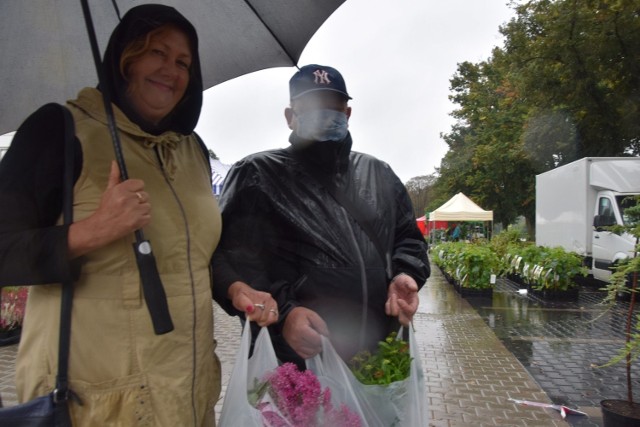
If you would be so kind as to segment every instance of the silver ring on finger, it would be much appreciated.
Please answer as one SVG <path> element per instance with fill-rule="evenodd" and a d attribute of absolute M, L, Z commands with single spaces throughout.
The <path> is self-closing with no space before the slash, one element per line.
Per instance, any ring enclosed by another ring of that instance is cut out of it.
<path fill-rule="evenodd" d="M 135 194 L 137 197 L 139 201 L 139 203 L 143 203 L 143 197 L 141 193 L 139 192 L 135 192 Z"/>
<path fill-rule="evenodd" d="M 274 309 L 270 309 L 269 312 L 274 314 L 274 315 L 278 316 L 278 311 Z"/>
<path fill-rule="evenodd" d="M 265 308 L 265 305 L 264 304 L 260 304 L 256 303 L 255 305 L 254 303 L 254 306 L 260 308 L 262 310 L 266 309 Z"/>

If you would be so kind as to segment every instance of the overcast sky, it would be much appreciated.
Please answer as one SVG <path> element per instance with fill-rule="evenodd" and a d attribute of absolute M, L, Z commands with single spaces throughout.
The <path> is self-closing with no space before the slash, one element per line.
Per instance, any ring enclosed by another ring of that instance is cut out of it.
<path fill-rule="evenodd" d="M 413 177 L 433 173 L 448 149 L 439 134 L 449 131 L 454 121 L 448 114 L 456 107 L 449 101 L 449 80 L 455 72 L 458 63 L 465 61 L 477 62 L 488 59 L 494 46 L 503 46 L 498 27 L 515 15 L 504 0 L 395 0 L 347 0 L 325 23 L 312 38 L 302 54 L 299 66 L 314 63 L 333 66 L 343 74 L 350 94 L 353 98 L 350 128 L 354 142 L 353 149 L 371 154 L 387 162 L 404 183 Z M 283 112 L 288 103 L 288 81 L 296 68 L 279 68 L 256 72 L 221 84 L 206 91 L 203 110 L 196 130 L 224 163 L 232 163 L 253 152 L 288 146 L 289 131 Z"/>
<path fill-rule="evenodd" d="M 446 152 L 446 145 L 439 136 L 449 131 L 454 121 L 449 115 L 455 107 L 449 100 L 449 80 L 455 72 L 458 63 L 465 61 L 479 62 L 488 58 L 493 47 L 503 45 L 498 28 L 514 15 L 506 0 L 395 0 L 347 0 L 321 27 L 304 50 L 298 65 L 313 63 L 333 66 L 343 74 L 352 97 L 350 127 L 354 142 L 353 150 L 369 153 L 387 162 L 404 183 L 413 177 L 433 173 Z M 289 131 L 282 112 L 288 104 L 288 80 L 296 70 L 292 67 L 263 70 L 228 81 L 206 91 L 202 113 L 196 130 L 224 163 L 230 164 L 253 152 L 288 146 Z M 0 135 L 0 145 L 7 145 L 10 137 Z"/>

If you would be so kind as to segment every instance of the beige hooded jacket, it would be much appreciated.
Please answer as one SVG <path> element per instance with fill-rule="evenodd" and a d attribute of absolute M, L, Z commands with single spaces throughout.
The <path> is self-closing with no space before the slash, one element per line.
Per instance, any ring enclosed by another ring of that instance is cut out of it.
<path fill-rule="evenodd" d="M 211 190 L 209 173 L 202 151 L 195 138 L 168 131 L 156 136 L 145 133 L 116 108 L 116 120 L 130 177 L 144 180 L 152 206 L 152 222 L 144 230 L 146 238 L 151 242 L 168 299 L 175 330 L 165 335 L 155 335 L 143 296 L 132 245 L 133 236 L 116 241 L 83 257 L 80 280 L 76 283 L 73 303 L 69 368 L 70 385 L 84 404 L 71 403 L 74 426 L 215 426 L 214 407 L 220 391 L 220 367 L 214 352 L 212 303 L 209 262 L 219 239 L 221 224 L 219 211 Z M 29 298 L 17 363 L 17 380 L 19 399 L 24 401 L 51 391 L 55 384 L 60 306 L 60 285 L 32 286 Z M 74 188 L 74 220 L 81 220 L 95 211 L 106 187 L 114 152 L 106 127 L 100 91 L 84 88 L 77 100 L 69 102 L 83 154 L 82 170 Z"/>

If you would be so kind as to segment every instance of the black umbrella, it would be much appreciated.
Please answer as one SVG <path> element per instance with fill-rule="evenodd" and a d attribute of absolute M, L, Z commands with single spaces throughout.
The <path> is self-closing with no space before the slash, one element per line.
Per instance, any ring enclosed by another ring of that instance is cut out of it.
<path fill-rule="evenodd" d="M 110 100 L 102 73 L 99 39 L 105 44 L 120 15 L 120 9 L 125 10 L 145 2 L 100 0 L 91 9 L 87 0 L 80 0 L 81 9 L 74 0 L 39 0 L 26 2 L 17 0 L 3 3 L 0 43 L 4 57 L 0 64 L 0 85 L 3 89 L 3 101 L 0 107 L 0 133 L 14 130 L 28 114 L 42 104 L 54 101 L 60 102 L 72 97 L 83 87 L 100 83 L 114 148 L 123 180 L 129 179 L 121 149 Z M 296 65 L 306 43 L 325 20 L 345 0 L 189 0 L 176 3 L 175 7 L 193 23 L 199 35 L 201 63 L 205 88 L 250 72 L 271 67 Z M 142 230 L 137 230 L 134 247 L 142 282 L 144 295 L 156 334 L 169 333 L 173 328 L 165 294 L 149 242 L 145 240 Z M 99 24 L 98 30 L 94 26 L 92 13 Z M 92 55 L 96 69 L 88 65 Z M 173 2 L 155 1 L 169 6 Z M 83 19 L 78 15 L 82 9 Z"/>
<path fill-rule="evenodd" d="M 118 15 L 139 4 L 156 3 L 173 6 L 193 24 L 198 32 L 201 64 L 205 89 L 220 83 L 257 70 L 282 66 L 295 66 L 306 44 L 321 25 L 346 0 L 159 0 L 155 1 L 125 0 L 89 0 L 90 11 L 93 18 L 98 46 L 103 52 L 110 35 L 119 20 Z M 0 86 L 2 93 L 0 104 L 0 134 L 15 131 L 23 120 L 40 106 L 49 102 L 61 102 L 74 98 L 82 87 L 94 86 L 98 83 L 82 11 L 78 0 L 3 0 L 0 12 L 0 50 L 2 57 L 0 64 Z"/>

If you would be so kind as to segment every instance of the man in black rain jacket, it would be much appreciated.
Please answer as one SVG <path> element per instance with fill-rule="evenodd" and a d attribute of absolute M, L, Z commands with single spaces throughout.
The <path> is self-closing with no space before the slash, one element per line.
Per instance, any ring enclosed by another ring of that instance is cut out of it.
<path fill-rule="evenodd" d="M 229 314 L 239 314 L 230 303 L 238 283 L 247 283 L 257 289 L 270 292 L 278 302 L 278 310 L 271 312 L 280 319 L 270 330 L 278 358 L 304 366 L 303 360 L 321 352 L 320 334 L 328 336 L 341 357 L 347 361 L 360 350 L 375 350 L 379 341 L 398 328 L 398 322 L 407 325 L 418 307 L 418 291 L 430 274 L 425 242 L 416 224 L 410 200 L 402 183 L 387 164 L 368 155 L 351 151 L 352 141 L 347 125 L 351 110 L 344 80 L 337 70 L 327 66 L 309 65 L 300 69 L 290 80 L 291 105 L 284 112 L 292 131 L 290 138 L 291 147 L 251 155 L 236 163 L 227 176 L 220 202 L 223 219 L 222 238 L 213 259 L 214 298 Z"/>

